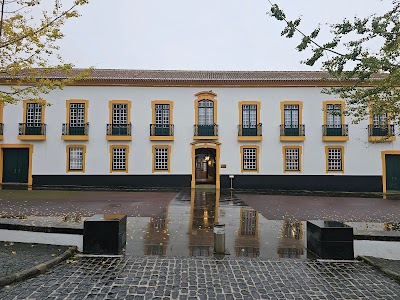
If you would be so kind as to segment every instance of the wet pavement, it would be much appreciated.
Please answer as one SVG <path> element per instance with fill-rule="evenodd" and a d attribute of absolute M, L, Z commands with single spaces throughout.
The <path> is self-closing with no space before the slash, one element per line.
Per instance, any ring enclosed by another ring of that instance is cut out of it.
<path fill-rule="evenodd" d="M 128 256 L 122 259 L 114 258 L 80 258 L 73 264 L 62 264 L 45 274 L 18 284 L 0 290 L 0 299 L 319 299 L 400 299 L 400 284 L 386 277 L 368 265 L 360 262 L 348 263 L 335 263 L 281 259 L 277 260 L 247 259 L 246 258 L 217 260 L 212 258 L 163 258 L 150 256 L 144 257 Z"/>
<path fill-rule="evenodd" d="M 176 192 L 135 192 L 113 191 L 70 191 L 40 190 L 0 190 L 0 216 L 28 216 L 32 215 L 43 216 L 65 216 L 69 218 L 73 218 L 79 216 L 89 216 L 101 213 L 121 213 L 130 216 L 145 216 L 149 217 L 159 214 L 178 193 Z"/>
<path fill-rule="evenodd" d="M 68 249 L 68 247 L 62 246 L 47 245 L 35 244 L 15 243 L 7 242 L 0 242 L 0 278 L 9 275 L 26 270 L 30 268 L 50 260 L 59 255 Z"/>

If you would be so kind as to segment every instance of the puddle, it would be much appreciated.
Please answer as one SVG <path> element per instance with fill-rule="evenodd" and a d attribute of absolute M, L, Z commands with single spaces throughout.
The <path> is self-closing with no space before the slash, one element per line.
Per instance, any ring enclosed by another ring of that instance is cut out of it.
<path fill-rule="evenodd" d="M 154 217 L 128 217 L 126 254 L 135 255 L 190 256 L 213 256 L 213 246 L 214 240 L 213 227 L 215 223 L 225 224 L 225 233 L 226 249 L 231 257 L 290 258 L 300 259 L 315 258 L 306 249 L 306 221 L 280 220 L 270 220 L 243 202 L 235 195 L 231 193 L 212 190 L 193 190 L 182 192 L 164 208 L 160 209 L 158 215 Z M 366 255 L 400 260 L 400 242 L 394 242 L 359 240 L 354 241 L 355 256 Z M 345 222 L 353 227 L 355 233 L 382 232 L 400 232 L 400 223 Z M 76 227 L 81 227 L 85 216 L 64 222 L 58 217 L 46 217 L 26 216 L 26 220 L 35 222 L 36 224 L 51 223 L 58 224 L 63 223 L 67 226 Z M 39 236 L 39 232 L 30 234 Z"/>

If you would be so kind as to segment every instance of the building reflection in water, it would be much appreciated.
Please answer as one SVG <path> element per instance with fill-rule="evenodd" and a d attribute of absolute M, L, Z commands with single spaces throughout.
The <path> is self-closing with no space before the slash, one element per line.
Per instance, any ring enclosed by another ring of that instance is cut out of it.
<path fill-rule="evenodd" d="M 150 221 L 147 226 L 147 230 L 144 247 L 144 251 L 145 255 L 166 255 L 166 251 L 169 240 L 168 225 L 168 208 L 165 208 L 162 213 L 158 216 L 150 218 Z"/>
<path fill-rule="evenodd" d="M 278 245 L 278 256 L 281 258 L 299 258 L 304 253 L 304 249 L 302 244 L 303 234 L 302 222 L 296 221 L 283 220 L 282 229 L 282 235 Z"/>
<path fill-rule="evenodd" d="M 218 190 L 214 193 L 212 193 L 200 190 L 192 190 L 191 195 L 191 204 L 189 228 L 188 230 L 189 236 L 189 256 L 208 256 L 212 255 L 213 247 L 213 225 L 218 222 L 218 211 L 219 207 L 220 191 Z"/>
<path fill-rule="evenodd" d="M 241 257 L 258 257 L 260 252 L 259 246 L 258 233 L 258 212 L 251 208 L 240 208 L 240 221 L 239 226 L 238 235 L 235 241 L 235 252 L 236 256 Z"/>

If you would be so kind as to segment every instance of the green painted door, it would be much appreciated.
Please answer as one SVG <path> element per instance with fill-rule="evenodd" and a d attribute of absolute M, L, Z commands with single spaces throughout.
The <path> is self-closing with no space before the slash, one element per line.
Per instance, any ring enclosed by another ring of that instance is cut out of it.
<path fill-rule="evenodd" d="M 29 148 L 3 148 L 3 183 L 28 183 L 29 161 Z"/>
<path fill-rule="evenodd" d="M 390 154 L 385 156 L 386 158 L 386 189 L 389 190 L 400 190 L 400 155 L 394 155 Z"/>

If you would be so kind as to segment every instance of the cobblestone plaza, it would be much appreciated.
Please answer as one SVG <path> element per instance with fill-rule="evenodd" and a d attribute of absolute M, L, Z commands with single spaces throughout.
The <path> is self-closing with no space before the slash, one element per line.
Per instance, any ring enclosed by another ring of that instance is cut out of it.
<path fill-rule="evenodd" d="M 359 262 L 324 262 L 283 259 L 266 260 L 258 259 L 233 259 L 227 258 L 220 260 L 212 258 L 166 258 L 149 256 L 145 257 L 126 256 L 125 258 L 79 258 L 73 263 L 63 263 L 47 273 L 19 284 L 7 287 L 0 291 L 0 299 L 197 299 L 394 299 L 400 299 L 400 284 L 386 277 L 366 264 Z"/>

